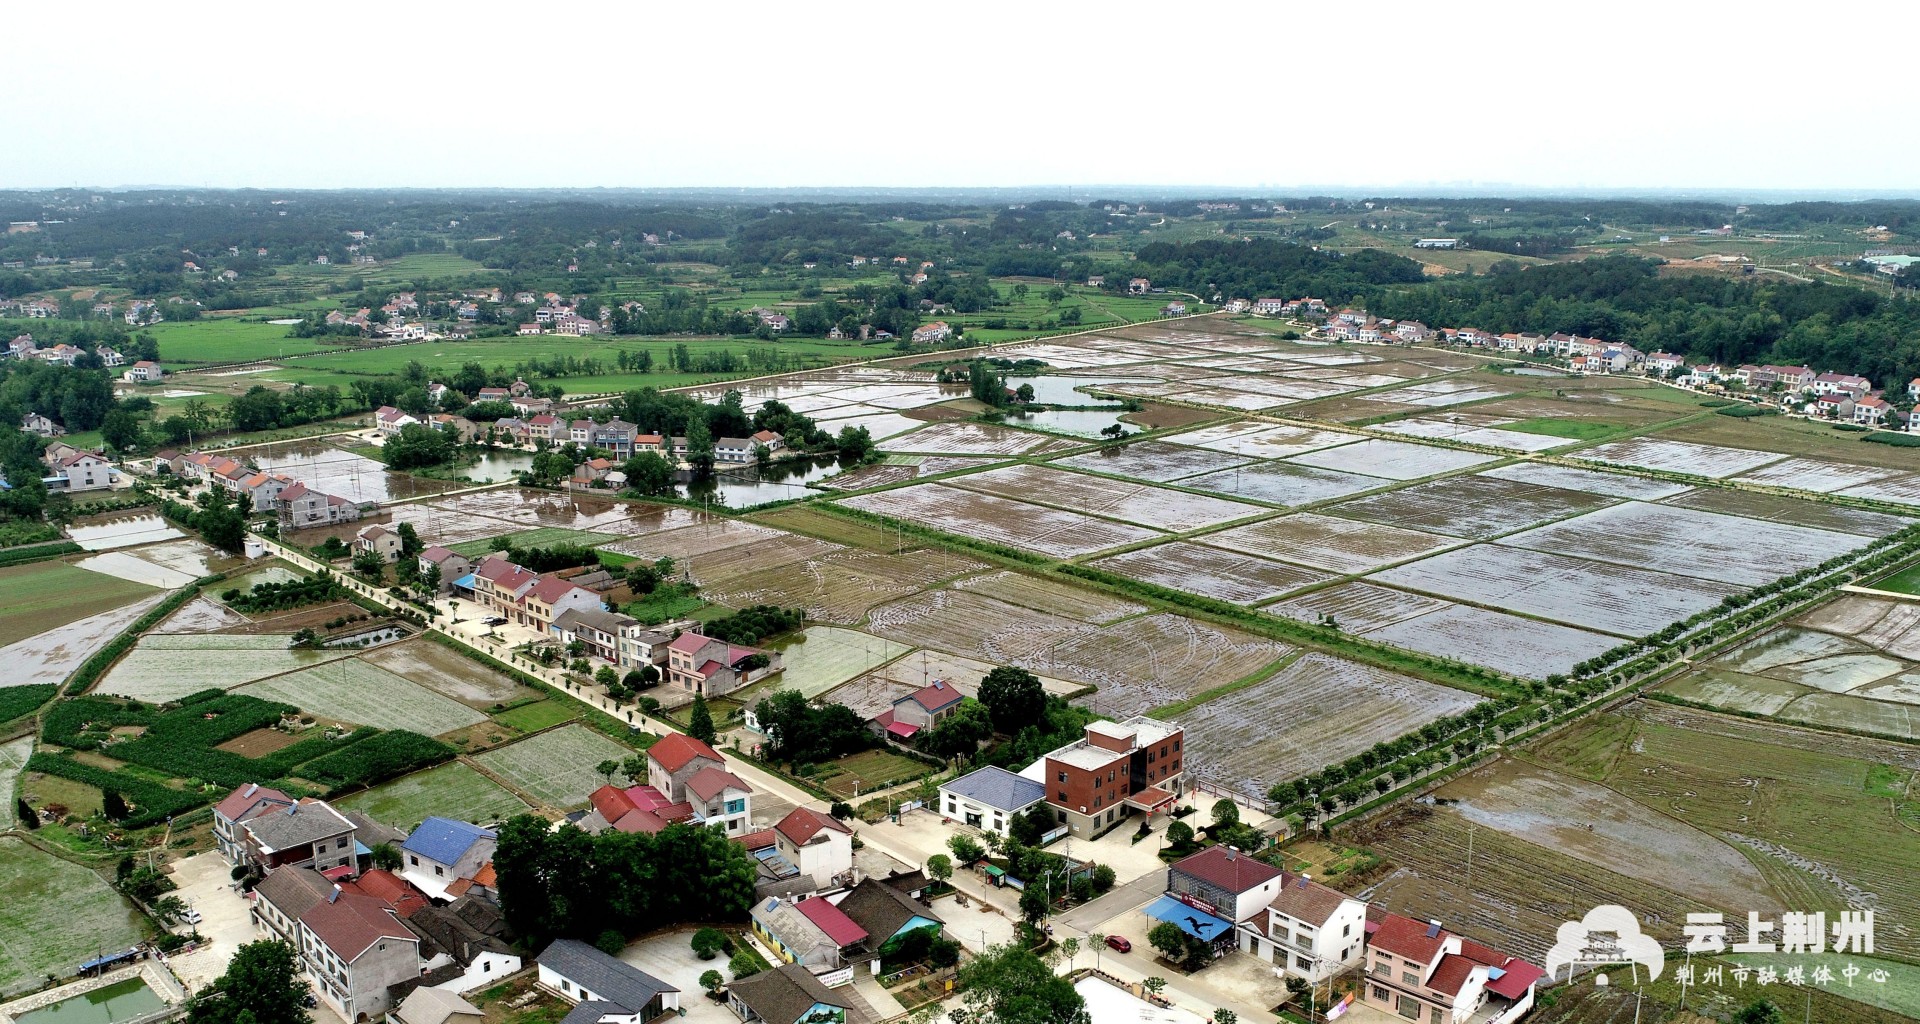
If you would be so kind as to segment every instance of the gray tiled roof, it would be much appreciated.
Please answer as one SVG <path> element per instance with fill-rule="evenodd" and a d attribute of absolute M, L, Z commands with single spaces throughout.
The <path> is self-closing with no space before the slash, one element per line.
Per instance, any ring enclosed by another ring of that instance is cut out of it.
<path fill-rule="evenodd" d="M 353 830 L 354 826 L 325 803 L 316 801 L 282 808 L 277 807 L 246 821 L 243 826 L 264 846 L 275 851 L 290 849 Z"/>
<path fill-rule="evenodd" d="M 680 991 L 675 987 L 577 940 L 559 938 L 538 956 L 538 962 L 597 996 L 623 1007 L 630 1013 L 642 1013 L 651 1001 L 661 993 Z"/>
<path fill-rule="evenodd" d="M 846 1009 L 850 1005 L 823 985 L 807 968 L 798 964 L 784 964 L 778 968 L 734 982 L 730 987 L 731 996 L 768 1022 L 796 1021 L 817 1003 Z"/>
<path fill-rule="evenodd" d="M 1046 790 L 1043 784 L 996 766 L 987 766 L 946 784 L 942 788 L 977 802 L 1011 813 L 1016 812 L 1044 799 Z"/>

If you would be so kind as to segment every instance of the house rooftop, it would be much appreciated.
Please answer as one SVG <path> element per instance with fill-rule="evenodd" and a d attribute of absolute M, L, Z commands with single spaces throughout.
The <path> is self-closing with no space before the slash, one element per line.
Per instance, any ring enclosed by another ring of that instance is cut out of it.
<path fill-rule="evenodd" d="M 799 1021 L 817 1004 L 839 1008 L 843 1017 L 849 1006 L 847 1002 L 822 984 L 805 966 L 798 964 L 784 964 L 774 970 L 766 971 L 735 982 L 730 987 L 731 994 L 762 1020 L 777 1022 Z"/>
<path fill-rule="evenodd" d="M 453 865 L 476 843 L 497 838 L 493 831 L 462 821 L 437 816 L 427 818 L 402 844 L 405 850 L 441 864 Z"/>
<path fill-rule="evenodd" d="M 573 939 L 558 939 L 537 957 L 539 963 L 625 1011 L 625 1015 L 643 1013 L 654 998 L 664 993 L 680 992 L 677 988 L 588 945 Z"/>
<path fill-rule="evenodd" d="M 654 743 L 647 751 L 649 759 L 659 764 L 668 772 L 676 772 L 696 758 L 704 758 L 724 764 L 726 760 L 709 745 L 699 740 L 681 733 L 671 733 Z"/>
<path fill-rule="evenodd" d="M 805 807 L 796 807 L 774 826 L 774 830 L 797 846 L 805 845 L 823 830 L 831 830 L 851 835 L 851 828 L 837 819 Z"/>
<path fill-rule="evenodd" d="M 1214 846 L 1190 855 L 1170 865 L 1170 870 L 1191 876 L 1236 894 L 1252 891 L 1282 875 L 1281 870 L 1247 855 L 1223 846 Z"/>
<path fill-rule="evenodd" d="M 971 800 L 1010 813 L 1014 813 L 1045 799 L 1046 789 L 1044 784 L 996 766 L 986 766 L 946 784 L 942 788 Z"/>

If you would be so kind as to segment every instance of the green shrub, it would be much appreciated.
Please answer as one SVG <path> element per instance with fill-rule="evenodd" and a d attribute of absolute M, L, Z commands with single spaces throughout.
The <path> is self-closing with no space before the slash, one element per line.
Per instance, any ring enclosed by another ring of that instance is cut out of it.
<path fill-rule="evenodd" d="M 1872 429 L 1866 425 L 1842 422 L 1833 424 L 1832 429 L 1843 432 L 1858 433 L 1868 432 Z"/>
<path fill-rule="evenodd" d="M 24 564 L 56 558 L 62 555 L 81 552 L 83 548 L 79 545 L 70 541 L 56 542 L 17 548 L 0 553 L 0 567 Z"/>
<path fill-rule="evenodd" d="M 7 723 L 33 712 L 43 705 L 58 692 L 59 687 L 54 683 L 0 688 L 0 724 Z"/>
<path fill-rule="evenodd" d="M 1705 408 L 1719 408 L 1729 406 L 1735 403 L 1730 399 L 1710 399 L 1698 403 L 1699 406 Z"/>
<path fill-rule="evenodd" d="M 38 752 L 29 757 L 27 770 L 65 778 L 101 789 L 117 791 L 131 806 L 131 813 L 120 823 L 129 828 L 137 828 L 163 821 L 169 816 L 191 809 L 207 801 L 208 797 L 195 792 L 173 789 L 127 773 L 116 772 L 76 761 L 71 757 Z"/>
<path fill-rule="evenodd" d="M 1876 431 L 1867 434 L 1861 438 L 1862 441 L 1883 444 L 1896 447 L 1920 447 L 1920 434 L 1914 434 L 1886 431 Z"/>
<path fill-rule="evenodd" d="M 1775 414 L 1773 410 L 1749 404 L 1741 404 L 1717 408 L 1714 410 L 1716 414 L 1736 418 L 1753 418 Z"/>
<path fill-rule="evenodd" d="M 397 730 L 380 734 L 309 762 L 301 770 L 300 775 L 338 790 L 356 784 L 368 785 L 450 759 L 456 755 L 454 748 L 429 737 L 403 730 Z"/>

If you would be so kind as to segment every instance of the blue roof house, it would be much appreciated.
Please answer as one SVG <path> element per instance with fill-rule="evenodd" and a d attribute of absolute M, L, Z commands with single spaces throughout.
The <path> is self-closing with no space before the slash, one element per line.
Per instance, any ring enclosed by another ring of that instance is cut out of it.
<path fill-rule="evenodd" d="M 969 826 L 1005 835 L 1013 817 L 1044 801 L 1046 794 L 1044 784 L 998 767 L 987 766 L 941 786 L 939 811 L 944 815 L 961 821 Z"/>
<path fill-rule="evenodd" d="M 432 896 L 445 899 L 447 886 L 461 877 L 472 877 L 492 859 L 497 843 L 496 832 L 466 822 L 440 817 L 429 817 L 400 844 L 403 862 L 401 875 Z"/>

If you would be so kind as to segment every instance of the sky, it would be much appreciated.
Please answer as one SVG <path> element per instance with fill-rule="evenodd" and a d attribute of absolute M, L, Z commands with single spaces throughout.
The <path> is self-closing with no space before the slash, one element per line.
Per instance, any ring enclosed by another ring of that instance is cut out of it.
<path fill-rule="evenodd" d="M 0 188 L 163 186 L 295 188 L 420 187 L 1219 186 L 1256 192 L 1308 187 L 1519 186 L 1553 189 L 1851 189 L 1920 196 L 1920 145 L 1910 95 L 1883 57 L 1920 26 L 1911 5 L 1817 8 L 1776 2 L 1418 3 L 1299 0 L 1287 3 L 970 2 L 549 2 L 512 4 L 339 0 L 326 3 L 119 2 L 78 24 L 67 5 L 26 0 L 8 11 L 7 85 L 0 89 Z"/>

